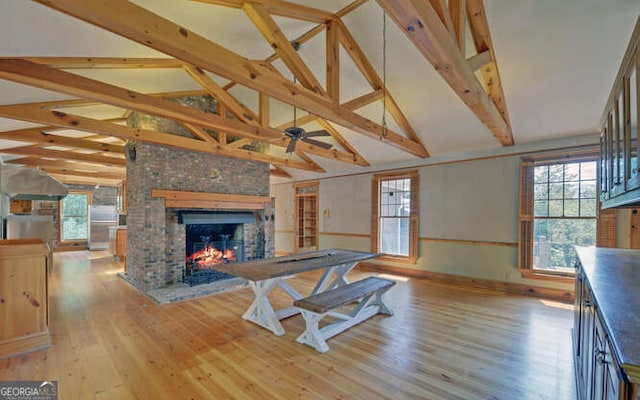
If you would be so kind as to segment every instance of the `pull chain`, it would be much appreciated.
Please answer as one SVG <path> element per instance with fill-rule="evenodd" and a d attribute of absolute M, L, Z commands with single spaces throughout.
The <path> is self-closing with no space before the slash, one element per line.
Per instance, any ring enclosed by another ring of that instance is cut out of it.
<path fill-rule="evenodd" d="M 387 131 L 386 108 L 387 91 L 386 84 L 386 74 L 387 76 L 386 67 L 386 12 L 383 10 L 383 63 L 382 67 L 383 71 L 383 101 L 382 124 L 382 128 L 380 138 L 380 140 L 387 136 Z"/>

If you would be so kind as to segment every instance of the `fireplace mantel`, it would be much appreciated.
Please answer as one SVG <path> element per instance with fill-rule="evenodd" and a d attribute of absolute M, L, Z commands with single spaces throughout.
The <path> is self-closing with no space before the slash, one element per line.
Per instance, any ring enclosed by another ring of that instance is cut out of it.
<path fill-rule="evenodd" d="M 170 208 L 191 208 L 224 209 L 262 210 L 266 203 L 271 203 L 273 198 L 265 196 L 239 195 L 216 193 L 209 193 L 185 191 L 180 191 L 156 189 L 152 189 L 151 194 L 152 198 L 165 198 L 165 207 Z"/>

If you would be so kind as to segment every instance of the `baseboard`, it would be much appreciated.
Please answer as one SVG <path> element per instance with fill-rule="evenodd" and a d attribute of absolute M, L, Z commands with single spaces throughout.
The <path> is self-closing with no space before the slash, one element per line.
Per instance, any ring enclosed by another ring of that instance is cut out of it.
<path fill-rule="evenodd" d="M 560 289 L 542 287 L 509 282 L 497 281 L 444 273 L 421 270 L 376 264 L 368 262 L 360 262 L 357 268 L 380 272 L 391 273 L 404 276 L 454 284 L 471 287 L 493 290 L 506 293 L 524 295 L 569 303 L 573 303 L 574 292 Z"/>

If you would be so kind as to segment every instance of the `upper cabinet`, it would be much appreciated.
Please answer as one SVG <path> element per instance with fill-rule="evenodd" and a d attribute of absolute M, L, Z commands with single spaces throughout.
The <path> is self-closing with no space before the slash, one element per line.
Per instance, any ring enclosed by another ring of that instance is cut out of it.
<path fill-rule="evenodd" d="M 638 127 L 640 112 L 640 101 L 638 96 L 640 92 L 640 19 L 639 17 L 610 94 L 601 120 L 600 159 L 599 175 L 600 183 L 600 194 L 603 208 L 640 204 L 640 180 L 638 160 Z"/>

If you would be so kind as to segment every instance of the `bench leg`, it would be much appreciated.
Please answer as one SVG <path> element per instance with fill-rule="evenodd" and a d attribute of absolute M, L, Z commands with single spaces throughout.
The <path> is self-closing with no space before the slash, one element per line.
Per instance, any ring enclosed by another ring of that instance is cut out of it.
<path fill-rule="evenodd" d="M 379 308 L 378 313 L 383 314 L 389 315 L 393 315 L 393 312 L 384 301 L 383 295 L 386 293 L 386 289 L 385 291 L 380 291 L 376 293 L 376 298 L 373 304 L 378 306 Z"/>
<path fill-rule="evenodd" d="M 305 330 L 296 340 L 298 343 L 305 344 L 315 348 L 319 353 L 325 353 L 329 351 L 327 340 L 353 326 L 378 314 L 394 315 L 392 311 L 386 304 L 383 299 L 383 294 L 390 288 L 386 288 L 364 297 L 348 315 L 339 312 L 329 311 L 323 314 L 319 314 L 308 310 L 300 309 L 306 324 Z M 319 328 L 319 321 L 327 315 L 330 315 L 341 320 Z"/>
<path fill-rule="evenodd" d="M 319 314 L 301 309 L 306 326 L 305 330 L 296 340 L 298 343 L 305 344 L 315 348 L 319 353 L 326 353 L 329 349 L 328 345 L 320 333 L 318 324 L 325 314 Z"/>

